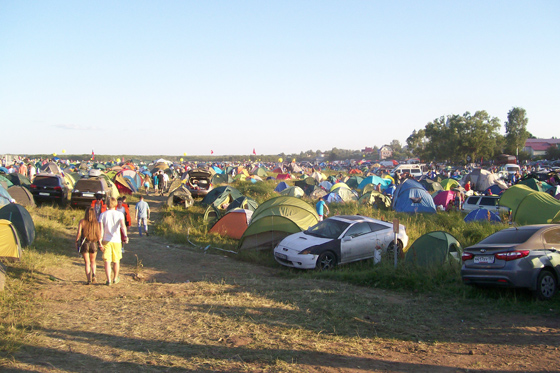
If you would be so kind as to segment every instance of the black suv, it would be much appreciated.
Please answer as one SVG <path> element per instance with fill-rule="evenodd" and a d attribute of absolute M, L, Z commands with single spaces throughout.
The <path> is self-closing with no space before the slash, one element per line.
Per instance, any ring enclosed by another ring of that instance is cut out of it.
<path fill-rule="evenodd" d="M 103 177 L 88 177 L 86 176 L 77 181 L 71 194 L 71 207 L 88 207 L 96 199 L 96 195 L 101 195 L 101 198 L 106 205 L 109 198 L 109 188 L 106 181 Z"/>
<path fill-rule="evenodd" d="M 30 186 L 30 190 L 36 203 L 56 203 L 62 206 L 65 205 L 68 200 L 68 196 L 69 190 L 63 176 L 56 174 L 38 173 Z"/>

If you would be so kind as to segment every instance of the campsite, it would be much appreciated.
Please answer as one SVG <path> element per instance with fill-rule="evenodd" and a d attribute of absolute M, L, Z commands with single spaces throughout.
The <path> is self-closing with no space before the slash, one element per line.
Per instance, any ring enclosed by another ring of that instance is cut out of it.
<path fill-rule="evenodd" d="M 462 285 L 459 273 L 460 248 L 471 244 L 509 224 L 488 222 L 487 214 L 474 223 L 464 221 L 465 214 L 459 211 L 436 211 L 423 184 L 440 184 L 409 180 L 394 191 L 414 202 L 412 212 L 395 212 L 402 207 L 375 189 L 389 180 L 378 175 L 363 177 L 327 167 L 308 175 L 302 170 L 279 169 L 280 180 L 270 177 L 276 174 L 262 165 L 254 168 L 236 166 L 235 176 L 221 178 L 205 197 L 192 198 L 181 182 L 172 182 L 164 195 L 144 194 L 131 172 L 128 176 L 121 170 L 105 170 L 111 193 L 128 195 L 131 209 L 142 192 L 153 210 L 150 237 L 139 237 L 135 225 L 129 231 L 131 241 L 122 260 L 124 281 L 110 288 L 100 284 L 84 287 L 83 260 L 72 250 L 77 221 L 83 217 L 83 210 L 68 206 L 6 204 L 0 216 L 19 261 L 8 261 L 6 284 L 1 296 L 2 338 L 0 367 L 4 370 L 71 371 L 121 370 L 234 371 L 401 371 L 543 371 L 554 369 L 558 354 L 560 300 L 556 297 L 548 302 L 536 302 L 528 291 L 512 289 L 480 289 Z M 390 222 L 397 217 L 406 228 L 410 239 L 396 270 L 388 260 L 375 265 L 373 260 L 351 263 L 329 271 L 304 271 L 278 266 L 271 254 L 276 241 L 318 222 L 312 203 L 318 196 L 337 195 L 329 200 L 331 215 L 361 214 Z M 534 193 L 521 188 L 519 194 L 505 199 L 508 205 L 531 197 Z M 299 187 L 304 194 L 281 194 Z M 551 201 L 546 216 L 555 217 Z M 520 203 L 519 219 L 527 219 Z M 449 189 L 456 187 L 450 181 L 442 183 Z M 102 278 L 102 264 L 98 259 L 98 273 Z M 256 172 L 261 172 L 260 181 L 252 178 Z"/>

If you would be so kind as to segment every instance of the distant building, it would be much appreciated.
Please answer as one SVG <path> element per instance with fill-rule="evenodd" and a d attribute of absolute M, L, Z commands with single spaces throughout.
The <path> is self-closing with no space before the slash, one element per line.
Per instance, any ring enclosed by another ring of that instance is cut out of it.
<path fill-rule="evenodd" d="M 379 150 L 379 157 L 381 160 L 389 158 L 391 158 L 393 154 L 393 152 L 392 148 L 387 145 L 383 145 Z"/>
<path fill-rule="evenodd" d="M 559 147 L 560 145 L 560 139 L 527 139 L 523 151 L 529 153 L 531 157 L 536 157 L 545 155 L 548 148 L 552 146 Z"/>
<path fill-rule="evenodd" d="M 366 149 L 362 149 L 362 153 L 366 154 L 370 154 L 375 152 L 374 148 L 368 147 L 364 148 Z"/>

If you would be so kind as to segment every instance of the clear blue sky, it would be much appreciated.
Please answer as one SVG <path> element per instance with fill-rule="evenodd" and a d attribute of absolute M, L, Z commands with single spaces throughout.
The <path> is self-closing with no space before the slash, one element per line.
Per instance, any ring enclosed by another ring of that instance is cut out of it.
<path fill-rule="evenodd" d="M 529 119 L 528 130 L 538 137 L 559 136 L 560 100 L 560 1 L 187 1 L 51 1 L 1 0 L 0 5 L 0 153 L 65 153 L 130 154 L 202 155 L 209 154 L 250 154 L 254 147 L 258 154 L 290 153 L 310 150 L 357 149 L 398 140 L 403 144 L 412 131 L 441 116 L 484 110 L 504 122 L 511 107 L 525 108 Z"/>

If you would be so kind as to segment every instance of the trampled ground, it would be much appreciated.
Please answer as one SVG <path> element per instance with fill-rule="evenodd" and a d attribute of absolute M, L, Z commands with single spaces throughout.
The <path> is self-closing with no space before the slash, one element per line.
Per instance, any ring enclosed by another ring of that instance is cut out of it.
<path fill-rule="evenodd" d="M 9 372 L 163 371 L 242 372 L 353 372 L 378 371 L 414 372 L 443 372 L 560 371 L 560 322 L 557 310 L 551 310 L 551 317 L 497 313 L 466 300 L 451 300 L 358 287 L 343 283 L 284 277 L 281 271 L 248 264 L 220 255 L 204 254 L 202 250 L 166 243 L 156 236 L 140 237 L 133 228 L 123 261 L 121 283 L 110 287 L 104 285 L 102 262 L 98 261 L 98 284 L 86 286 L 82 260 L 74 254 L 69 240 L 69 259 L 61 266 L 43 271 L 41 283 L 34 289 L 33 330 L 11 362 L 0 369 Z M 141 262 L 141 282 L 132 278 L 138 267 L 137 257 Z M 155 211 L 161 201 L 150 196 L 147 200 Z M 69 239 L 76 233 L 68 230 Z"/>

